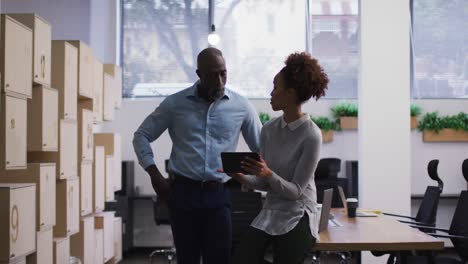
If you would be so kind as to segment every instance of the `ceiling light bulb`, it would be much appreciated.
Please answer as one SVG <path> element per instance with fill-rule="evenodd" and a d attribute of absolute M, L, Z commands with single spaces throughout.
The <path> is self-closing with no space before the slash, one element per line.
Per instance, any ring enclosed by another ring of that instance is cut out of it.
<path fill-rule="evenodd" d="M 208 41 L 209 45 L 214 46 L 216 46 L 220 41 L 220 36 L 216 33 L 215 29 L 215 25 L 213 24 L 211 24 L 211 32 L 208 36 Z"/>
<path fill-rule="evenodd" d="M 208 35 L 208 43 L 213 46 L 216 46 L 220 41 L 220 36 L 215 32 L 213 32 Z"/>

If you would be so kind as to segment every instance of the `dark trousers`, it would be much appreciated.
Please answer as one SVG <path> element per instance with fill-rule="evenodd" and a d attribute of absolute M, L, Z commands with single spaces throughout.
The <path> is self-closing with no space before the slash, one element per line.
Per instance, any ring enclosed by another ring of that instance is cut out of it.
<path fill-rule="evenodd" d="M 244 236 L 240 244 L 234 253 L 234 264 L 263 264 L 265 252 L 268 246 L 272 245 L 273 249 L 274 264 L 298 264 L 303 262 L 308 252 L 310 252 L 316 240 L 311 234 L 310 231 L 309 222 L 307 214 L 304 214 L 299 223 L 288 233 L 281 235 L 273 236 L 268 234 L 261 230 L 251 227 L 249 229 Z"/>
<path fill-rule="evenodd" d="M 232 233 L 231 224 L 230 201 L 229 191 L 220 184 L 220 187 L 204 186 L 175 181 L 171 185 L 171 197 L 169 203 L 173 234 L 176 248 L 177 260 L 177 264 L 199 264 L 201 258 L 204 264 L 228 264 L 230 255 Z"/>

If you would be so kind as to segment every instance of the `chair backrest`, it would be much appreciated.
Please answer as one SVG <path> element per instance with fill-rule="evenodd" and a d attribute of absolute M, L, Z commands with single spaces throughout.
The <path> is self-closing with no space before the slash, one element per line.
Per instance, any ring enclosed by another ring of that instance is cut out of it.
<path fill-rule="evenodd" d="M 438 168 L 439 160 L 435 159 L 428 162 L 427 171 L 431 179 L 438 182 L 438 186 L 428 186 L 425 193 L 421 204 L 415 218 L 416 221 L 424 223 L 428 225 L 435 225 L 436 222 L 437 212 L 440 196 L 443 190 L 444 185 L 438 174 Z M 421 229 L 423 231 L 425 230 Z"/>
<path fill-rule="evenodd" d="M 315 171 L 315 181 L 325 180 L 330 179 L 335 179 L 337 178 L 337 174 L 340 172 L 341 168 L 341 160 L 337 158 L 324 158 L 319 160 L 317 167 Z"/>
<path fill-rule="evenodd" d="M 459 198 L 451 224 L 448 234 L 461 236 L 468 237 L 468 191 L 462 191 Z M 456 251 L 464 262 L 468 261 L 468 239 L 451 239 Z"/>
<path fill-rule="evenodd" d="M 465 159 L 462 164 L 462 173 L 466 181 L 468 182 L 468 159 Z"/>
<path fill-rule="evenodd" d="M 436 221 L 437 213 L 440 195 L 440 191 L 439 187 L 433 186 L 428 186 L 425 193 L 421 204 L 415 218 L 416 221 L 425 223 L 429 225 L 435 225 Z"/>
<path fill-rule="evenodd" d="M 428 163 L 427 170 L 430 178 L 433 180 L 438 182 L 438 186 L 441 193 L 443 190 L 444 184 L 442 180 L 440 178 L 438 174 L 438 168 L 439 160 L 435 159 L 433 160 L 432 160 Z"/>
<path fill-rule="evenodd" d="M 163 201 L 156 196 L 152 198 L 153 208 L 153 215 L 156 225 L 169 224 L 170 224 L 170 217 L 169 210 L 167 206 L 166 202 Z"/>
<path fill-rule="evenodd" d="M 262 208 L 262 202 L 261 193 L 256 192 L 231 191 L 231 210 L 232 232 L 232 241 L 233 245 L 238 243 L 241 239 L 243 234 L 247 230 L 254 218 L 258 215 Z"/>

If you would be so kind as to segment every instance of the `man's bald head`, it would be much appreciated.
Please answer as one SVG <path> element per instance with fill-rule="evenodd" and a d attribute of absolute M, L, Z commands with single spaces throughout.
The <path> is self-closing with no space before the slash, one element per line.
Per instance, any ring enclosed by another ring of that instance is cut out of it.
<path fill-rule="evenodd" d="M 206 48 L 199 53 L 197 57 L 197 68 L 200 69 L 206 68 L 207 64 L 208 64 L 214 60 L 221 58 L 224 60 L 222 52 L 218 49 L 213 47 L 208 47 L 210 48 Z"/>
<path fill-rule="evenodd" d="M 199 88 L 198 90 L 201 97 L 205 98 L 207 101 L 211 102 L 221 97 L 224 93 L 224 87 L 226 83 L 227 78 L 227 74 L 225 62 L 221 51 L 215 48 L 211 47 L 205 49 L 200 52 L 197 58 L 197 68 L 196 73 L 200 79 Z"/>

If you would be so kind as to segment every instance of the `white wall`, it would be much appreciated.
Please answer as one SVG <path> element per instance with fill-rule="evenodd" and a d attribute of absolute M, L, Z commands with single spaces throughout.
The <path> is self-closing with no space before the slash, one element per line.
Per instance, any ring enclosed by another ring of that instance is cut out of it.
<path fill-rule="evenodd" d="M 52 24 L 52 39 L 56 39 L 81 40 L 89 44 L 90 40 L 90 0 L 17 0 L 2 0 L 2 13 L 36 13 Z"/>
<path fill-rule="evenodd" d="M 90 45 L 95 53 L 95 55 L 101 62 L 108 63 L 118 64 L 117 53 L 120 41 L 120 28 L 115 26 L 120 24 L 120 17 L 118 12 L 120 0 L 92 0 L 90 7 Z"/>

